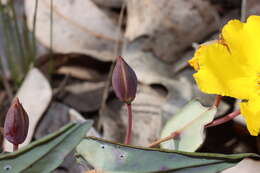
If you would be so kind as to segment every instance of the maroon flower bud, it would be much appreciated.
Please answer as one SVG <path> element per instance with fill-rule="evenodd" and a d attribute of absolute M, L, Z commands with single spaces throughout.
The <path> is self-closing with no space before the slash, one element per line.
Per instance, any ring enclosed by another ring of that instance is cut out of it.
<path fill-rule="evenodd" d="M 6 115 L 4 126 L 4 137 L 10 142 L 15 145 L 17 145 L 23 143 L 26 138 L 28 131 L 29 124 L 29 120 L 28 116 L 23 107 L 20 103 L 18 98 L 15 98 Z"/>
<path fill-rule="evenodd" d="M 113 72 L 112 79 L 112 83 L 113 89 L 117 97 L 122 101 L 128 104 L 132 102 L 134 99 L 136 94 L 137 84 L 137 78 L 135 73 L 131 67 L 124 61 L 122 57 L 119 56 L 116 61 L 116 64 Z"/>

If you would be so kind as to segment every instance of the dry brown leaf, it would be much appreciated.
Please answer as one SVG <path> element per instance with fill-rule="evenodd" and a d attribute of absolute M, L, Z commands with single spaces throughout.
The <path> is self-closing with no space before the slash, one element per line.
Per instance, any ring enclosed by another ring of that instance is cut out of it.
<path fill-rule="evenodd" d="M 213 31 L 217 29 L 218 15 L 215 10 L 207 1 L 201 0 L 176 0 L 172 1 L 166 0 L 128 0 L 127 3 L 128 16 L 126 32 L 125 36 L 129 39 L 133 40 L 142 36 L 146 36 L 148 41 L 145 43 L 147 48 L 153 50 L 155 55 L 166 61 L 172 61 L 177 59 L 177 55 L 192 44 L 192 42 L 199 41 Z"/>
<path fill-rule="evenodd" d="M 59 98 L 63 100 L 63 102 L 79 111 L 86 112 L 91 112 L 96 111 L 100 108 L 101 104 L 102 96 L 104 88 L 105 83 L 103 82 L 82 82 L 84 83 L 73 84 L 65 87 L 64 91 L 64 95 L 60 94 Z"/>
<path fill-rule="evenodd" d="M 141 81 L 142 83 L 149 84 L 155 84 L 167 82 L 171 77 L 173 73 L 171 69 L 171 66 L 163 62 L 159 59 L 156 57 L 150 52 L 144 51 L 142 45 L 144 44 L 144 40 L 143 39 L 139 39 L 127 45 L 127 46 L 123 51 L 122 55 L 127 63 L 133 68 L 137 75 L 138 81 Z"/>
<path fill-rule="evenodd" d="M 54 132 L 58 130 L 69 122 L 69 117 L 68 115 L 69 107 L 61 103 L 56 102 L 52 102 L 49 107 L 45 113 L 38 126 L 34 136 L 37 140 L 38 139 L 44 136 Z"/>
<path fill-rule="evenodd" d="M 38 122 L 41 118 L 42 115 L 48 106 L 51 100 L 52 96 L 52 91 L 49 82 L 37 68 L 32 68 L 28 73 L 24 81 L 17 94 L 17 96 L 28 114 L 29 118 L 29 128 L 28 135 L 25 141 L 21 146 L 25 146 L 29 144 L 33 136 L 35 128 L 36 128 Z M 5 151 L 12 151 L 12 149 L 13 145 L 6 140 L 4 142 L 4 147 Z"/>
<path fill-rule="evenodd" d="M 163 112 L 163 117 L 167 119 L 171 117 L 174 114 L 183 106 L 194 96 L 192 84 L 187 78 L 183 77 L 174 78 L 174 72 L 171 66 L 163 62 L 152 54 L 153 53 L 143 50 L 142 46 L 144 39 L 138 39 L 129 44 L 123 51 L 123 55 L 128 64 L 134 69 L 137 75 L 138 80 L 142 83 L 150 85 L 153 84 L 158 84 L 168 89 L 167 102 L 162 106 Z"/>
<path fill-rule="evenodd" d="M 58 74 L 62 74 L 69 75 L 75 78 L 77 78 L 81 80 L 95 80 L 100 78 L 100 73 L 99 75 L 96 71 L 92 70 L 89 70 L 83 67 L 68 66 L 64 66 L 60 68 L 57 71 Z"/>
<path fill-rule="evenodd" d="M 69 109 L 69 117 L 71 122 L 77 123 L 81 123 L 86 121 L 88 120 L 84 118 L 79 112 L 74 109 Z M 87 133 L 86 136 L 92 136 L 96 137 L 101 138 L 101 136 L 94 128 L 93 126 Z"/>
<path fill-rule="evenodd" d="M 80 53 L 90 55 L 103 61 L 109 61 L 113 59 L 113 52 L 115 43 L 118 36 L 116 30 L 116 26 L 94 3 L 90 0 L 75 0 L 67 1 L 61 0 L 53 1 L 53 39 L 52 37 L 54 51 L 62 53 L 71 53 L 69 52 Z M 51 5 L 49 0 L 40 0 L 38 6 L 38 11 L 36 21 L 36 36 L 45 46 L 50 47 L 50 11 Z M 33 20 L 35 5 L 36 0 L 26 0 L 25 4 L 28 23 L 29 28 L 32 29 L 33 27 Z"/>

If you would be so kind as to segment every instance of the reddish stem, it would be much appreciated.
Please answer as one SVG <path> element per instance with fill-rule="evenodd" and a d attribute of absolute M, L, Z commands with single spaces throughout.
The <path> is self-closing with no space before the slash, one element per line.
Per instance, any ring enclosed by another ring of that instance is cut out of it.
<path fill-rule="evenodd" d="M 231 120 L 237 116 L 240 115 L 240 110 L 238 110 L 233 112 L 229 114 L 228 114 L 225 116 L 215 120 L 210 123 L 206 125 L 205 124 L 205 128 L 216 126 L 227 122 Z"/>
<path fill-rule="evenodd" d="M 127 133 L 125 139 L 125 144 L 130 144 L 131 140 L 132 130 L 132 107 L 130 102 L 128 105 L 127 103 L 128 117 L 128 124 Z"/>
<path fill-rule="evenodd" d="M 19 147 L 19 144 L 13 144 L 13 152 L 17 151 Z"/>
<path fill-rule="evenodd" d="M 218 107 L 221 101 L 222 97 L 221 95 L 217 95 L 215 98 L 215 100 L 213 106 L 214 106 Z"/>
<path fill-rule="evenodd" d="M 180 134 L 180 132 L 178 131 L 171 133 L 169 136 L 162 138 L 148 145 L 149 148 L 155 147 L 156 146 L 163 142 L 169 141 L 169 140 L 177 138 Z"/>

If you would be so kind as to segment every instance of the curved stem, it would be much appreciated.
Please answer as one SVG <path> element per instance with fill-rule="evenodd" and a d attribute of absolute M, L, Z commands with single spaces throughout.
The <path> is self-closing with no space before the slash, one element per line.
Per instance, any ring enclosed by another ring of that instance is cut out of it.
<path fill-rule="evenodd" d="M 130 144 L 131 140 L 132 130 L 132 110 L 131 103 L 129 104 L 127 104 L 128 116 L 128 124 L 127 133 L 125 139 L 125 144 Z"/>
<path fill-rule="evenodd" d="M 229 114 L 225 115 L 225 116 L 215 120 L 210 123 L 206 125 L 205 124 L 205 128 L 216 126 L 227 122 L 231 120 L 237 116 L 240 115 L 240 110 L 236 110 L 238 111 L 235 111 Z"/>
<path fill-rule="evenodd" d="M 158 145 L 163 142 L 173 139 L 179 136 L 180 134 L 181 133 L 177 131 L 175 132 L 174 132 L 170 135 L 160 139 L 148 145 L 149 148 L 154 147 Z"/>
<path fill-rule="evenodd" d="M 222 97 L 221 95 L 217 95 L 215 98 L 214 104 L 211 106 L 215 106 L 218 107 L 221 101 Z"/>

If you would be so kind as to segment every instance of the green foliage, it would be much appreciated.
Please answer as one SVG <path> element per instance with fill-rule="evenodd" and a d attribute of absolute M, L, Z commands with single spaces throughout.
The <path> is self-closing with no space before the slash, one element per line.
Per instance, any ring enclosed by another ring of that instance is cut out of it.
<path fill-rule="evenodd" d="M 23 14 L 17 14 L 15 7 L 15 2 L 12 0 L 4 4 L 0 0 L 0 33 L 2 41 L 2 47 L 3 53 L 1 59 L 1 74 L 4 70 L 4 66 L 3 59 L 7 60 L 7 67 L 11 73 L 11 77 L 17 85 L 21 82 L 26 73 L 29 69 L 30 66 L 34 61 L 36 54 L 36 44 L 34 36 L 29 32 L 26 25 L 26 21 Z"/>
<path fill-rule="evenodd" d="M 213 120 L 216 113 L 216 109 L 215 107 L 209 108 L 204 107 L 197 101 L 192 101 L 185 106 L 175 115 L 169 120 L 165 126 L 162 131 L 161 138 L 168 136 L 172 133 L 177 131 L 181 134 L 175 139 L 165 142 L 161 143 L 161 147 L 167 149 L 172 149 L 192 152 L 199 148 L 200 146 L 203 142 L 205 137 L 204 132 L 204 127 L 205 125 Z"/>
<path fill-rule="evenodd" d="M 82 139 L 85 135 L 87 130 L 89 130 L 93 122 L 88 121 L 88 122 L 81 124 L 70 124 L 62 128 L 57 132 L 49 135 L 39 140 L 32 143 L 26 147 L 19 150 L 17 152 L 1 154 L 0 157 L 0 172 L 3 173 L 48 173 L 58 167 L 62 162 L 66 155 L 70 153 Z"/>
<path fill-rule="evenodd" d="M 215 173 L 233 166 L 239 162 L 244 158 L 249 157 L 258 157 L 258 155 L 249 153 L 228 155 L 207 153 L 199 153 L 185 152 L 170 150 L 164 150 L 145 148 L 122 145 L 123 144 L 114 143 L 95 138 L 85 138 L 76 148 L 78 158 L 82 161 L 84 160 L 91 164 L 96 170 L 103 171 L 107 173 L 154 173 L 158 172 L 163 173 L 163 172 L 174 173 Z"/>

